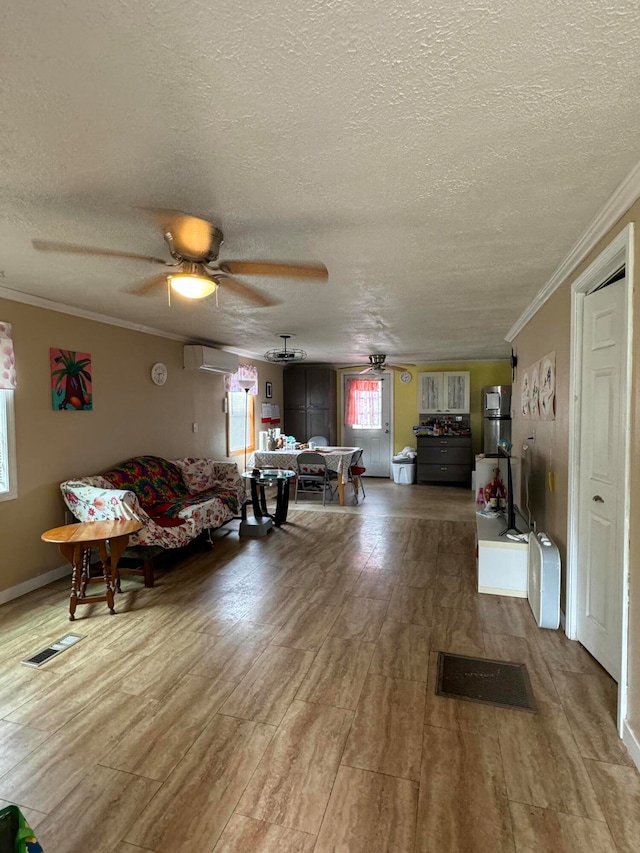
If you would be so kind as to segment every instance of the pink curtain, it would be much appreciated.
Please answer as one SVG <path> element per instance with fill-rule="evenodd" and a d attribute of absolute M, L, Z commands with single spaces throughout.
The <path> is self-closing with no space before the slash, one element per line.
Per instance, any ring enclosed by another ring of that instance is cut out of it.
<path fill-rule="evenodd" d="M 0 389 L 16 389 L 16 378 L 15 361 L 12 336 L 12 327 L 10 323 L 4 322 L 0 322 Z"/>
<path fill-rule="evenodd" d="M 257 383 L 258 379 L 258 371 L 255 365 L 240 363 L 237 372 L 233 374 L 225 374 L 224 379 L 224 383 L 225 391 L 230 392 L 244 391 L 244 388 L 239 384 L 239 380 L 249 379 L 255 381 L 255 385 L 248 391 L 249 395 L 258 395 L 258 389 Z"/>
<path fill-rule="evenodd" d="M 376 380 L 354 379 L 347 379 L 345 413 L 345 425 L 367 427 L 381 427 L 381 403 L 380 382 Z"/>

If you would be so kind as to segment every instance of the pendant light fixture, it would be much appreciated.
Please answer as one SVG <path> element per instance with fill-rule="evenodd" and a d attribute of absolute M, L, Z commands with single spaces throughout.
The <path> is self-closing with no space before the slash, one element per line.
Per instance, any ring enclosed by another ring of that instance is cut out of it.
<path fill-rule="evenodd" d="M 284 342 L 283 347 L 267 351 L 264 355 L 265 359 L 270 362 L 285 364 L 289 364 L 306 360 L 307 354 L 303 349 L 287 349 L 287 341 L 296 336 L 290 333 L 282 333 L 278 335 Z"/>

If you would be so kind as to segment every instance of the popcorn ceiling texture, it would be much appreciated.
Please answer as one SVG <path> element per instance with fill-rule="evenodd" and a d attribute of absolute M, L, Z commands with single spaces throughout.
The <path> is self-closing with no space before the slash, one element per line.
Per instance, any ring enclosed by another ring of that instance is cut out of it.
<path fill-rule="evenodd" d="M 277 332 L 292 331 L 311 358 L 349 363 L 373 351 L 416 361 L 502 357 L 509 351 L 502 339 L 637 160 L 640 117 L 640 5 L 637 1 L 553 0 L 538 3 L 384 0 L 249 3 L 245 0 L 131 2 L 42 4 L 36 0 L 7 0 L 0 37 L 0 266 L 3 286 L 163 330 L 260 353 L 277 344 Z M 155 270 L 134 261 L 35 254 L 29 240 L 38 237 L 150 254 L 163 253 L 165 244 L 141 206 L 175 207 L 213 219 L 226 233 L 221 258 L 324 260 L 331 274 L 327 285 L 272 279 L 246 279 L 283 301 L 274 308 L 257 309 L 220 291 L 219 302 L 167 306 L 165 297 L 139 299 L 122 292 Z"/>

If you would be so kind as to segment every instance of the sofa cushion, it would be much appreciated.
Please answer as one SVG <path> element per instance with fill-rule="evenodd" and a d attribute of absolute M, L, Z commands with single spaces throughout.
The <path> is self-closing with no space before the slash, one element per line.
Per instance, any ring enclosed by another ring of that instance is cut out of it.
<path fill-rule="evenodd" d="M 183 481 L 191 495 L 198 495 L 214 487 L 217 480 L 214 460 L 203 458 L 185 458 L 174 462 L 181 470 Z"/>
<path fill-rule="evenodd" d="M 181 475 L 180 469 L 172 463 L 159 457 L 145 455 L 130 459 L 103 474 L 104 478 L 117 488 L 131 490 L 136 494 L 142 506 L 146 510 L 164 503 L 170 503 L 181 498 L 188 498 L 188 492 Z"/>
<path fill-rule="evenodd" d="M 236 493 L 223 489 L 216 488 L 210 489 L 197 495 L 189 495 L 178 498 L 172 501 L 168 501 L 157 505 L 154 511 L 166 518 L 175 518 L 187 508 L 194 507 L 212 500 L 217 499 L 228 507 L 230 511 L 236 514 L 239 508 L 239 501 Z"/>

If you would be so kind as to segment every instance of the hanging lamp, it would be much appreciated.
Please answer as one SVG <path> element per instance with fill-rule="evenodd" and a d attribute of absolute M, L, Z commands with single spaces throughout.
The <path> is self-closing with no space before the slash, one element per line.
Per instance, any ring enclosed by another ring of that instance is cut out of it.
<path fill-rule="evenodd" d="M 264 355 L 265 359 L 270 362 L 288 364 L 302 361 L 306 359 L 307 353 L 301 349 L 287 349 L 287 341 L 296 336 L 289 333 L 283 333 L 278 335 L 284 342 L 283 348 L 269 350 Z"/>

